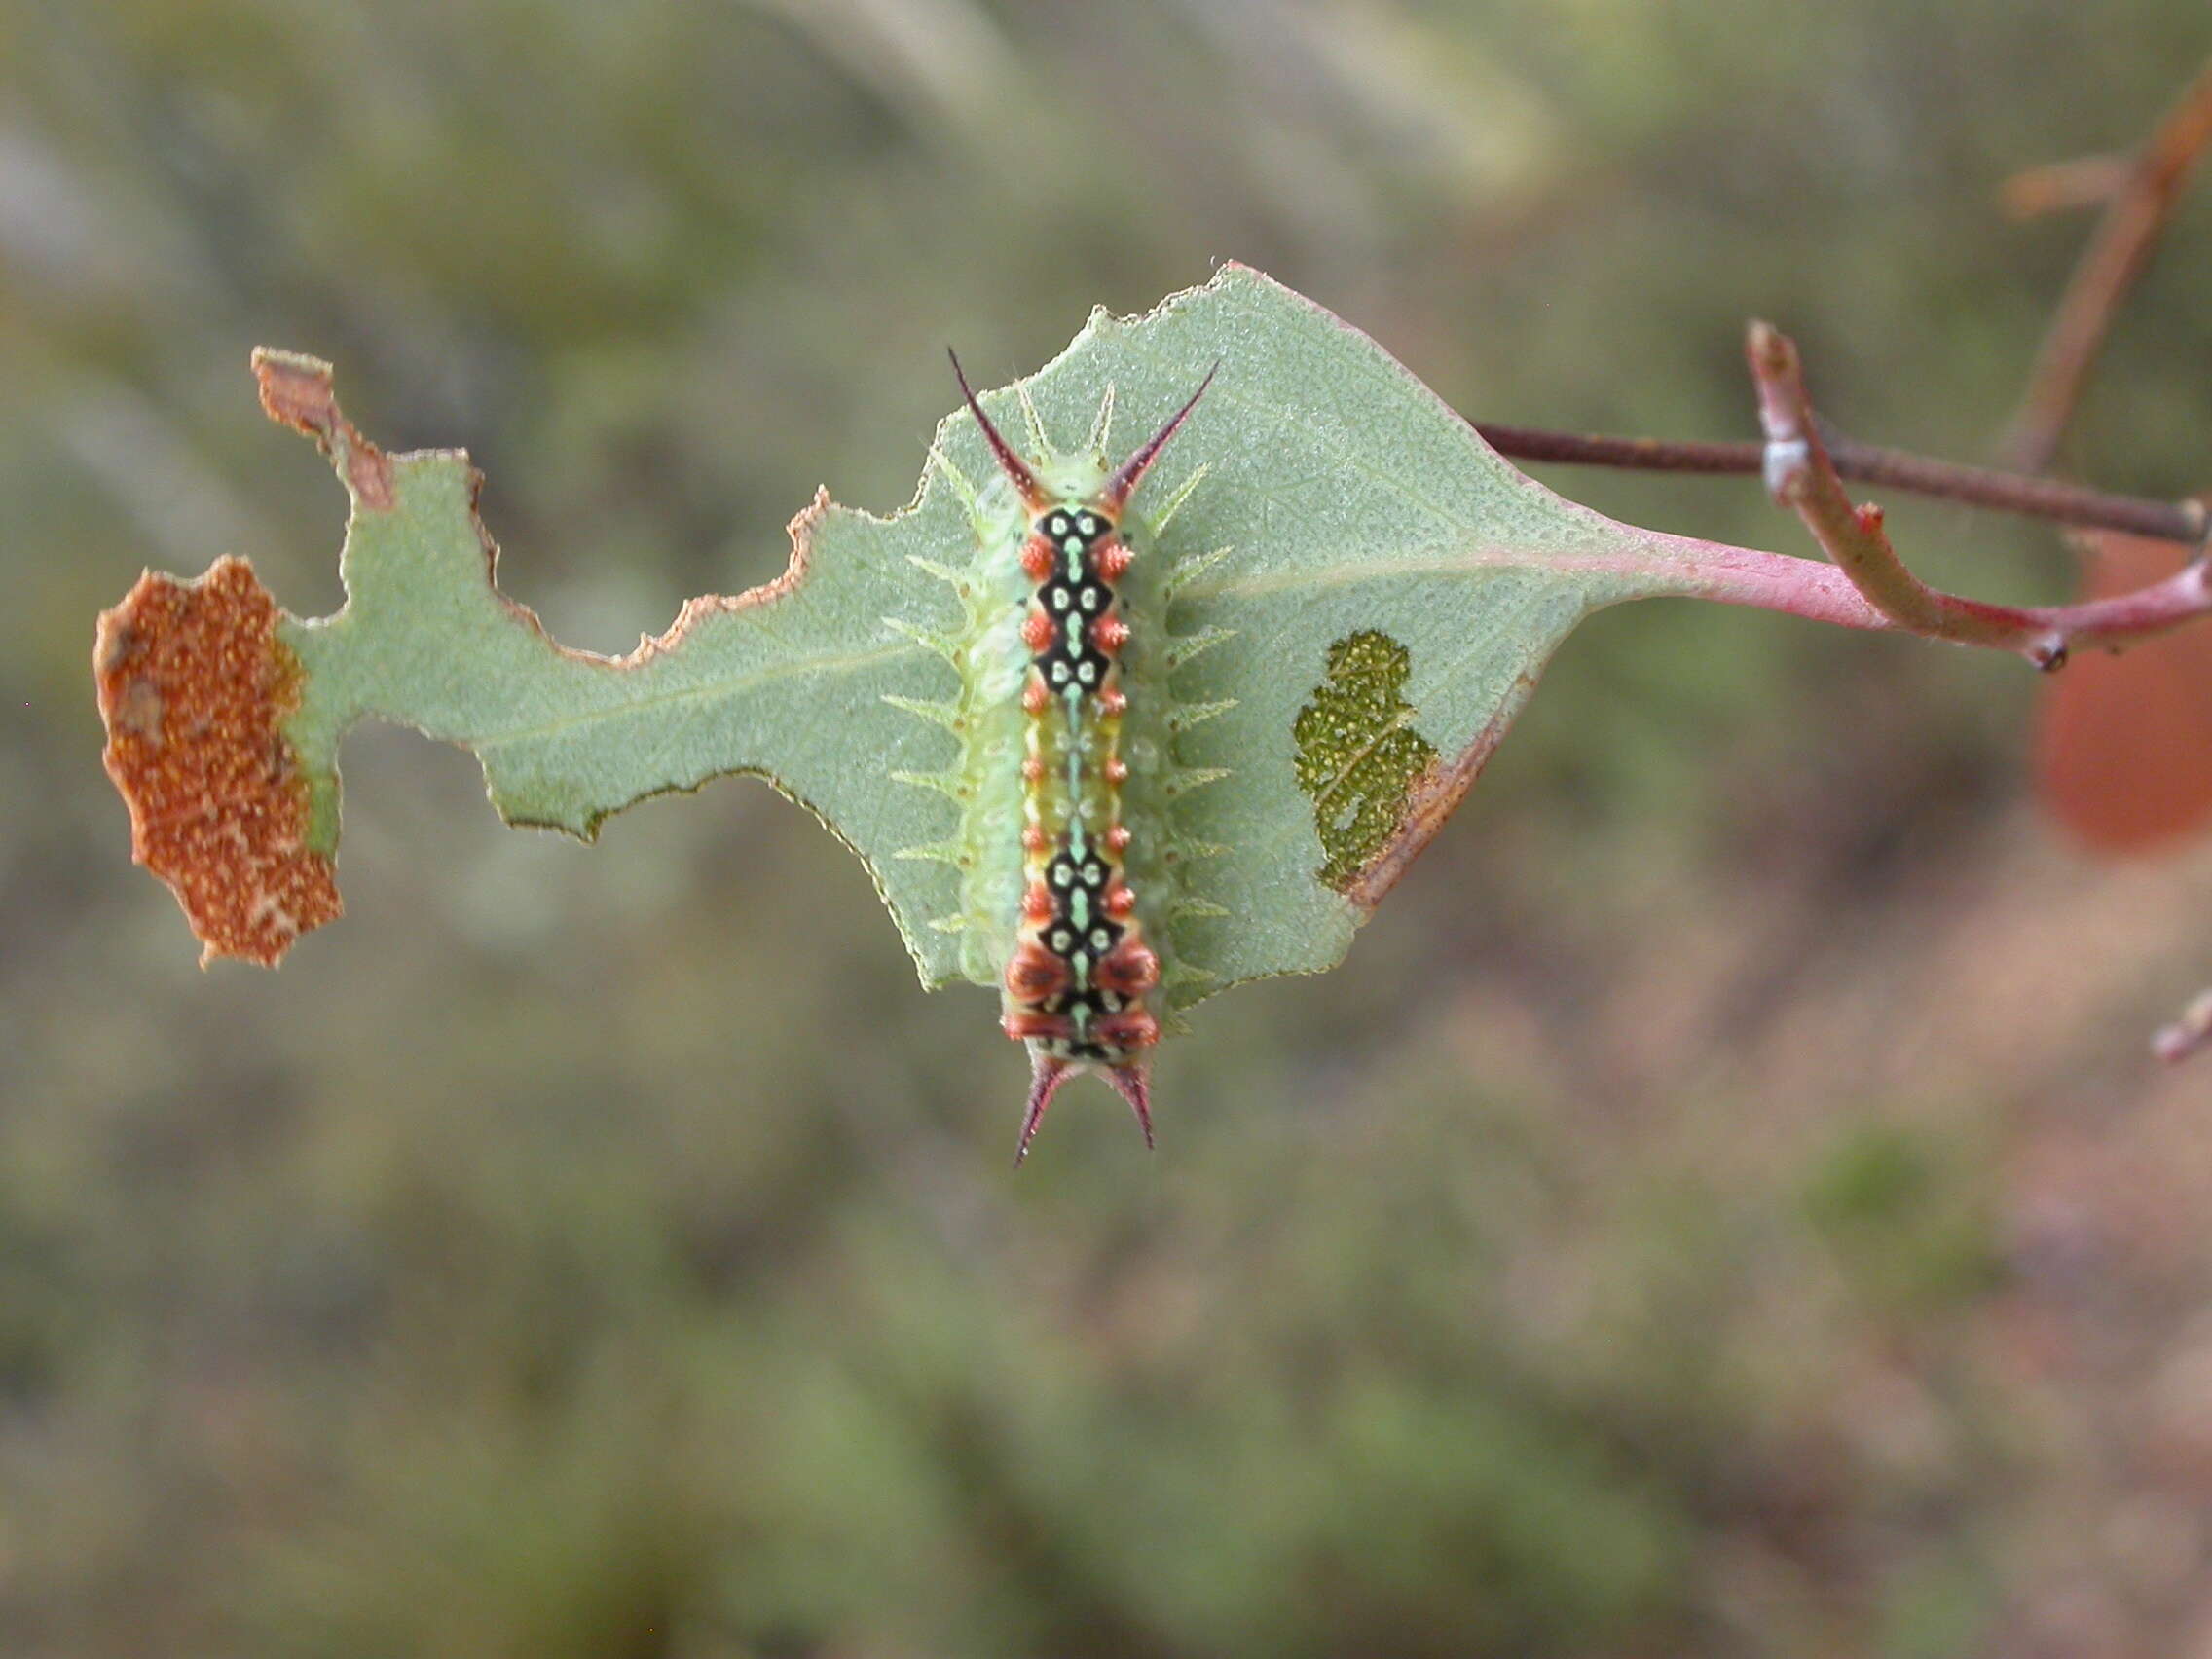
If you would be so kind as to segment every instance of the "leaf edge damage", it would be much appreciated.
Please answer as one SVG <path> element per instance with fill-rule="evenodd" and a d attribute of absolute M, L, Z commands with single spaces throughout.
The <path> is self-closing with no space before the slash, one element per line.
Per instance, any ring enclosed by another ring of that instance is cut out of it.
<path fill-rule="evenodd" d="M 146 569 L 127 596 L 97 618 L 92 660 L 95 695 L 106 737 L 102 762 L 130 815 L 133 859 L 171 888 L 202 949 L 201 966 L 228 957 L 274 969 L 299 939 L 345 913 L 335 874 L 341 799 L 336 745 L 363 710 L 348 710 L 311 756 L 292 728 L 311 690 L 308 667 L 283 638 L 284 629 L 310 626 L 278 605 L 243 556 L 225 555 L 193 579 Z M 485 586 L 513 618 L 558 656 L 603 668 L 633 669 L 677 648 L 707 618 L 768 605 L 797 590 L 807 575 L 815 529 L 834 507 L 826 485 L 787 524 L 792 553 L 779 575 L 732 595 L 705 594 L 686 599 L 668 627 L 618 656 L 579 649 L 556 640 L 534 609 L 498 589 L 499 549 L 477 510 L 484 478 L 460 448 L 387 453 L 351 424 L 336 398 L 334 365 L 309 354 L 256 346 L 248 360 L 264 414 L 315 443 L 347 490 L 352 515 L 394 510 L 405 462 L 443 459 L 465 471 L 467 518 L 483 551 Z M 764 780 L 852 845 L 824 813 L 764 771 L 738 770 Z M 564 823 L 541 824 L 590 841 L 611 806 L 579 830 Z"/>

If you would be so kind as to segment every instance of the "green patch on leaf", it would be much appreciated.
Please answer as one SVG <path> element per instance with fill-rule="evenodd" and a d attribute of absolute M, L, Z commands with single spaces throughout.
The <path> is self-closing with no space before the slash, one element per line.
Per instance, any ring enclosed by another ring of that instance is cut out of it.
<path fill-rule="evenodd" d="M 1414 784 L 1437 759 L 1437 749 L 1412 727 L 1415 710 L 1403 694 L 1411 673 L 1410 653 L 1403 645 L 1380 632 L 1364 631 L 1335 642 L 1328 651 L 1327 678 L 1299 714 L 1294 728 L 1298 783 L 1312 801 L 1315 827 L 1326 855 L 1320 879 L 1339 889 L 1349 887 L 1364 867 L 1382 851 L 1405 821 Z"/>

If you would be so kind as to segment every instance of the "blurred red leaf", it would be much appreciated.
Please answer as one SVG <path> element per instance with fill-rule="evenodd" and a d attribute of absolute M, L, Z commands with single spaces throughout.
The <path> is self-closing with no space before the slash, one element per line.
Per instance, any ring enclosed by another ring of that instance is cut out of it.
<path fill-rule="evenodd" d="M 2190 834 L 2212 818 L 2212 630 L 2191 626 L 2120 652 L 2083 651 L 2051 681 L 2043 702 L 2035 751 L 2036 785 L 2046 808 L 2080 840 L 2097 850 L 2118 855 L 2146 852 Z M 2182 544 L 2104 532 L 2082 534 L 2087 598 L 2109 597 L 2157 581 L 2177 570 L 2192 551 Z"/>

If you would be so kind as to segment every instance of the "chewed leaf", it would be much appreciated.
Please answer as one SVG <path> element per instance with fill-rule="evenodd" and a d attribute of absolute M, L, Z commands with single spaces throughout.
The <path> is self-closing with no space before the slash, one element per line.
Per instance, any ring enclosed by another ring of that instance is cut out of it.
<path fill-rule="evenodd" d="M 479 478 L 459 451 L 386 456 L 343 418 L 321 362 L 266 351 L 255 358 L 266 408 L 323 447 L 353 501 L 341 562 L 347 605 L 321 621 L 285 617 L 235 563 L 191 587 L 154 576 L 104 626 L 100 682 L 117 779 L 134 803 L 142 855 L 177 886 L 209 951 L 273 962 L 292 936 L 336 914 L 337 748 L 356 719 L 380 717 L 473 749 L 503 817 L 588 837 L 606 816 L 640 798 L 751 772 L 810 808 L 866 862 L 927 983 L 1001 978 L 1022 903 L 1022 700 L 1035 650 L 1022 632 L 1035 595 L 1017 555 L 1032 528 L 1009 471 L 965 409 L 940 424 L 915 500 L 888 518 L 816 501 L 792 522 L 790 568 L 762 588 L 690 600 L 668 628 L 621 658 L 567 649 L 495 584 L 497 553 L 475 513 Z M 1257 273 L 1235 265 L 1138 319 L 1096 313 L 1067 351 L 1015 391 L 981 396 L 1042 498 L 1089 499 L 1117 456 L 1207 387 L 1121 516 L 1130 561 L 1116 601 L 1129 883 L 1159 964 L 1162 1014 L 1257 976 L 1323 970 L 1464 793 L 1566 634 L 1595 608 L 1629 598 L 1701 592 L 1722 550 L 1618 525 L 1553 496 L 1501 461 L 1464 423 L 1366 336 Z"/>
<path fill-rule="evenodd" d="M 534 613 L 497 590 L 497 551 L 475 513 L 479 477 L 459 451 L 385 456 L 350 425 L 332 398 L 327 365 L 265 352 L 256 361 L 270 412 L 314 437 L 330 455 L 354 505 L 341 563 L 349 602 L 334 618 L 284 622 L 278 632 L 305 668 L 304 693 L 285 726 L 312 783 L 316 845 L 336 844 L 338 742 L 356 719 L 374 715 L 471 748 L 482 761 L 494 803 L 508 822 L 556 828 L 589 839 L 604 817 L 645 796 L 694 788 L 724 773 L 756 772 L 814 810 L 866 855 L 899 914 L 948 912 L 951 882 L 941 867 L 892 861 L 891 850 L 949 832 L 952 809 L 889 786 L 889 772 L 940 758 L 941 747 L 884 698 L 943 694 L 944 666 L 898 623 L 946 619 L 943 599 L 882 540 L 883 522 L 817 500 L 791 523 L 791 564 L 778 579 L 734 596 L 704 596 L 685 603 L 673 624 L 620 658 L 573 650 L 554 643 Z M 943 935 L 930 934 L 925 973 L 943 977 Z"/>

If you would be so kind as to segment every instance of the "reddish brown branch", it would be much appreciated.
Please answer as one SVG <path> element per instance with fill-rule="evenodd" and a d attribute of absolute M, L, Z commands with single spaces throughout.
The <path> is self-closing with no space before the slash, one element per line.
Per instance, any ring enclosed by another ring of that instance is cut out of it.
<path fill-rule="evenodd" d="M 2194 505 L 2115 495 L 2049 480 L 1935 461 L 1900 451 L 1858 443 L 1824 431 L 1830 462 L 1844 479 L 2081 527 L 2116 530 L 2158 539 L 2196 541 L 2204 534 L 2204 514 Z M 1480 423 L 1475 430 L 1502 455 L 1521 461 L 1719 475 L 1758 475 L 1763 469 L 1765 449 L 1759 442 L 1696 442 L 1570 433 Z"/>
<path fill-rule="evenodd" d="M 1932 638 L 2015 651 L 2043 668 L 2057 668 L 2077 644 L 2128 644 L 2212 610 L 2212 592 L 2204 560 L 2194 560 L 2174 576 L 2130 593 L 2070 607 L 2007 607 L 1947 595 L 1923 584 L 1900 561 L 1884 531 L 1880 507 L 1852 503 L 1820 430 L 1791 341 L 1765 323 L 1753 322 L 1747 333 L 1747 351 L 1766 438 L 1763 475 L 1776 500 L 1796 510 L 1820 544 L 1868 605 L 1899 628 Z M 2205 520 L 2198 510 L 2193 535 L 2181 539 L 2201 540 Z"/>
<path fill-rule="evenodd" d="M 2078 265 L 2045 339 L 2028 386 L 2003 450 L 2009 463 L 2022 471 L 2040 472 L 2048 466 L 2123 297 L 2147 264 L 2178 196 L 2212 138 L 2212 61 L 2208 61 L 2167 115 L 2132 166 L 2126 181 L 2112 198 L 2096 233 Z"/>

